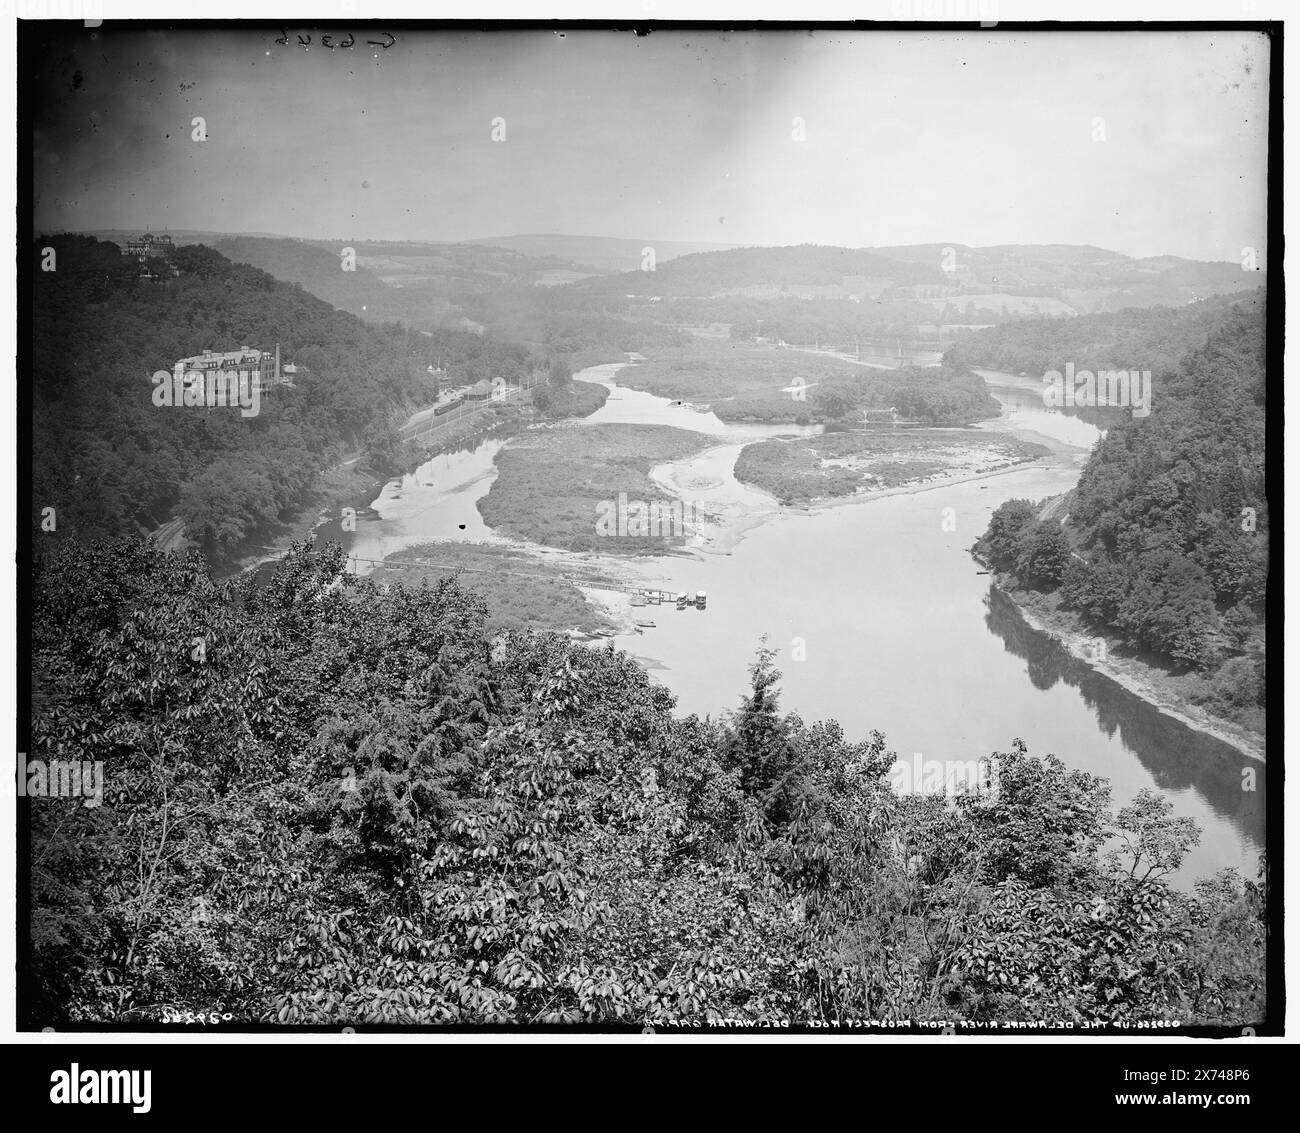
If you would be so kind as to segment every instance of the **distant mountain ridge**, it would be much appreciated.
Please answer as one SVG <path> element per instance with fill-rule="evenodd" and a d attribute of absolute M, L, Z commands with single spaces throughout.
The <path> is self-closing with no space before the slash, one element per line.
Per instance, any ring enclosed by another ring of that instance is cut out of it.
<path fill-rule="evenodd" d="M 751 332 L 813 342 L 826 335 L 848 342 L 865 333 L 936 336 L 1028 317 L 1066 317 L 1136 308 L 1177 307 L 1262 286 L 1263 272 L 1244 272 L 1238 263 L 1197 261 L 1175 256 L 1132 257 L 1094 245 L 972 245 L 934 243 L 858 248 L 811 244 L 771 247 L 728 247 L 554 234 L 529 234 L 464 242 L 328 240 L 223 235 L 206 241 L 224 254 L 293 283 L 371 322 L 398 320 L 420 330 L 460 329 L 535 343 L 648 342 L 641 332 L 697 324 L 750 326 Z M 170 234 L 179 246 L 192 243 L 197 232 L 177 229 Z M 339 256 L 348 247 L 355 252 L 355 270 L 345 270 Z M 610 320 L 635 321 L 640 327 L 632 336 Z M 114 233 L 119 244 L 135 232 Z M 605 320 L 598 335 L 591 320 Z"/>
<path fill-rule="evenodd" d="M 532 256 L 544 257 L 553 256 L 606 273 L 640 269 L 645 247 L 653 248 L 656 262 L 665 262 L 691 254 L 726 251 L 739 247 L 733 244 L 583 236 L 563 234 L 520 234 L 510 236 L 477 238 L 462 243 L 508 248 Z"/>
<path fill-rule="evenodd" d="M 242 232 L 236 233 L 212 230 L 177 229 L 164 227 L 140 228 L 87 229 L 84 233 L 101 241 L 112 242 L 120 245 L 125 241 L 149 232 L 159 235 L 169 235 L 177 245 L 201 243 L 211 246 L 214 241 L 244 237 L 284 240 L 296 239 L 281 234 L 264 232 Z"/>
<path fill-rule="evenodd" d="M 921 301 L 941 310 L 969 307 L 1014 316 L 1033 300 L 1041 313 L 1070 315 L 1129 307 L 1173 306 L 1262 285 L 1263 272 L 1244 272 L 1239 263 L 1190 261 L 1177 257 L 1136 258 L 1090 245 L 1002 245 L 986 247 L 935 243 L 858 249 L 828 245 L 740 248 L 690 254 L 665 261 L 658 257 L 653 271 L 630 269 L 620 274 L 578 281 L 569 286 L 588 294 L 643 298 L 722 298 L 739 295 L 755 298 L 842 299 L 882 302 Z"/>

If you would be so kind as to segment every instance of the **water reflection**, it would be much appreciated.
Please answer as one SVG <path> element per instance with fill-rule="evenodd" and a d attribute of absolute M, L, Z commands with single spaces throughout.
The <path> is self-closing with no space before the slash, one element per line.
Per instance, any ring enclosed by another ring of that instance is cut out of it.
<path fill-rule="evenodd" d="M 1098 434 L 1128 418 L 1128 409 L 1106 406 L 1099 407 L 1077 406 L 1048 407 L 1043 398 L 1044 383 L 1032 376 L 1016 375 L 978 368 L 974 372 L 983 377 L 990 393 L 1003 404 L 1004 415 L 1013 417 L 1033 428 L 1041 428 L 1045 419 L 1053 417 L 1091 427 L 1092 431 L 1089 435 L 1064 425 L 1068 437 L 1088 437 L 1093 441 Z"/>
<path fill-rule="evenodd" d="M 1007 651 L 1027 661 L 1027 675 L 1036 688 L 1047 692 L 1060 682 L 1077 689 L 1105 736 L 1118 739 L 1125 749 L 1136 757 L 1160 790 L 1168 792 L 1193 791 L 1258 848 L 1262 848 L 1265 822 L 1264 765 L 1242 755 L 1235 748 L 1169 717 L 1072 654 L 1058 640 L 1033 628 L 1026 622 L 1010 598 L 993 585 L 986 600 L 985 624 L 1003 643 Z M 1256 791 L 1243 790 L 1243 768 L 1255 769 Z"/>

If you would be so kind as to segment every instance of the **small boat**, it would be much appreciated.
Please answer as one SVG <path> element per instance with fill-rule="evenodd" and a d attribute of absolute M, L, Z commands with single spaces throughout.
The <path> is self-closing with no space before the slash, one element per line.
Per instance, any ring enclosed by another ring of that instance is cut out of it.
<path fill-rule="evenodd" d="M 642 628 L 656 628 L 656 623 L 651 620 L 637 620 L 635 623 L 636 626 Z"/>
<path fill-rule="evenodd" d="M 990 572 L 986 570 L 981 570 L 976 572 L 977 576 L 978 575 L 984 576 L 989 574 Z"/>
<path fill-rule="evenodd" d="M 635 607 L 644 607 L 647 603 L 647 599 L 638 595 L 631 597 L 630 604 Z"/>

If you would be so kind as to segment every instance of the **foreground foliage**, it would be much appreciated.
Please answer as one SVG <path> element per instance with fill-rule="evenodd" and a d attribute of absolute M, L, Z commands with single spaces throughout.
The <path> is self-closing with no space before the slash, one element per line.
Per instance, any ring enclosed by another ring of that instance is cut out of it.
<path fill-rule="evenodd" d="M 1150 794 L 1111 818 L 1105 782 L 1015 745 L 1001 756 L 998 795 L 956 802 L 894 794 L 883 736 L 853 743 L 834 722 L 811 724 L 781 712 L 771 654 L 760 652 L 739 710 L 725 720 L 673 717 L 673 699 L 625 654 L 531 633 L 490 636 L 483 603 L 450 580 L 412 591 L 347 576 L 342 550 L 297 547 L 267 584 L 213 584 L 198 557 L 167 556 L 141 544 L 48 545 L 35 569 L 33 757 L 104 761 L 105 798 L 97 808 L 60 798 L 30 799 L 32 900 L 25 1022 L 154 1022 L 166 1011 L 204 1010 L 284 1024 L 577 1023 L 895 1018 L 1122 1020 L 1251 1023 L 1263 1015 L 1264 887 L 1226 873 L 1183 895 L 1165 881 L 1197 834 Z"/>

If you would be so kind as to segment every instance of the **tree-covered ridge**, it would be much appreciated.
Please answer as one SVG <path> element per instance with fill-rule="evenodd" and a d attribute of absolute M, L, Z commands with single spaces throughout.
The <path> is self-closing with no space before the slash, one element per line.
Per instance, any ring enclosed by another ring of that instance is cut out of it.
<path fill-rule="evenodd" d="M 215 248 L 233 261 L 251 264 L 282 280 L 296 283 L 319 297 L 370 322 L 398 320 L 417 329 L 432 330 L 453 326 L 477 297 L 508 287 L 530 288 L 550 270 L 575 269 L 575 265 L 553 257 L 530 257 L 507 249 L 471 244 L 420 244 L 347 240 L 329 241 L 234 236 L 216 241 Z M 348 270 L 342 270 L 343 256 L 349 250 L 353 258 Z"/>
<path fill-rule="evenodd" d="M 1200 693 L 1206 706 L 1236 719 L 1261 722 L 1264 699 L 1264 622 L 1268 569 L 1269 513 L 1265 480 L 1265 417 L 1266 383 L 1263 316 L 1256 310 L 1231 310 L 1205 344 L 1157 378 L 1151 416 L 1120 422 L 1099 442 L 1066 506 L 1068 516 L 1041 519 L 1027 501 L 1011 501 L 996 512 L 980 546 L 996 566 L 1013 574 L 1020 584 L 1059 593 L 1060 603 L 1133 648 L 1153 652 L 1179 667 L 1207 674 Z"/>
<path fill-rule="evenodd" d="M 1190 351 L 1203 344 L 1213 331 L 1228 322 L 1238 307 L 1261 312 L 1265 296 L 1262 290 L 1219 296 L 1179 307 L 1134 307 L 1114 312 L 1084 315 L 1074 318 L 1018 319 L 973 332 L 948 349 L 944 362 L 1039 377 L 1049 370 L 1063 371 L 1071 361 L 1077 370 L 1151 370 L 1154 376 L 1174 366 Z"/>
<path fill-rule="evenodd" d="M 176 515 L 211 554 L 220 556 L 300 503 L 319 472 L 350 449 L 366 449 L 381 462 L 397 449 L 396 427 L 410 410 L 433 399 L 438 383 L 426 370 L 441 362 L 444 382 L 460 383 L 494 376 L 519 377 L 535 364 L 525 348 L 457 332 L 416 333 L 396 325 L 372 326 L 252 267 L 232 263 L 204 245 L 181 246 L 172 255 L 180 277 L 159 284 L 139 280 L 136 260 L 121 256 L 116 245 L 78 236 L 55 236 L 37 242 L 56 249 L 56 271 L 42 271 L 34 257 L 33 508 L 56 508 L 58 534 L 88 538 L 148 529 Z M 261 399 L 259 414 L 245 418 L 238 409 L 168 408 L 153 404 L 151 374 L 206 348 L 229 351 L 247 345 L 271 350 L 279 342 L 283 359 L 307 368 L 296 389 L 280 389 Z"/>
<path fill-rule="evenodd" d="M 680 256 L 649 269 L 632 263 L 623 274 L 579 281 L 569 288 L 590 293 L 707 297 L 751 287 L 863 287 L 873 291 L 921 287 L 936 297 L 949 297 L 959 309 L 965 296 L 994 293 L 1058 299 L 1077 310 L 1118 309 L 1124 306 L 1173 305 L 1254 285 L 1263 273 L 1247 275 L 1236 262 L 1201 262 L 1169 257 L 1141 260 L 1095 247 L 1060 245 L 1013 245 L 986 247 L 936 243 L 893 247 L 857 248 L 817 245 L 735 248 Z"/>
<path fill-rule="evenodd" d="M 489 635 L 482 603 L 448 580 L 431 589 L 384 588 L 345 574 L 343 550 L 296 548 L 268 583 L 213 584 L 199 558 L 164 555 L 139 543 L 46 542 L 34 563 L 32 760 L 103 761 L 102 805 L 30 796 L 32 897 L 24 1023 L 155 1022 L 166 1012 L 198 1010 L 281 1024 L 627 1024 L 745 1020 L 973 1019 L 1253 1024 L 1264 1015 L 1264 887 L 1225 874 L 1182 894 L 1165 883 L 1196 833 L 1148 793 L 1112 819 L 1105 782 L 1015 746 L 999 757 L 999 791 L 951 803 L 892 791 L 884 737 L 853 741 L 833 722 L 811 724 L 779 710 L 778 674 L 762 651 L 739 709 L 724 720 L 674 717 L 673 699 L 625 654 L 532 634 Z"/>
<path fill-rule="evenodd" d="M 214 249 L 232 262 L 249 265 L 285 282 L 296 284 L 331 305 L 372 321 L 400 318 L 390 305 L 397 296 L 395 292 L 363 264 L 353 263 L 347 271 L 343 269 L 342 250 L 347 244 L 330 249 L 309 241 L 252 237 L 230 237 L 214 242 Z"/>
<path fill-rule="evenodd" d="M 1119 311 L 1127 307 L 1178 306 L 1263 283 L 1263 270 L 1245 274 L 1241 262 L 1187 260 L 1173 255 L 1135 259 L 1124 254 L 1085 245 L 1007 245 L 980 247 L 934 244 L 872 249 L 893 259 L 930 264 L 949 259 L 948 281 L 968 292 L 978 290 L 1060 299 L 1078 312 Z"/>
<path fill-rule="evenodd" d="M 678 257 L 660 265 L 580 281 L 567 285 L 566 291 L 591 295 L 688 296 L 707 297 L 728 289 L 754 286 L 813 285 L 838 285 L 847 277 L 869 277 L 900 284 L 945 282 L 937 259 L 929 266 L 907 263 L 861 249 L 816 245 L 803 245 L 787 247 L 756 247 L 697 253 Z"/>

